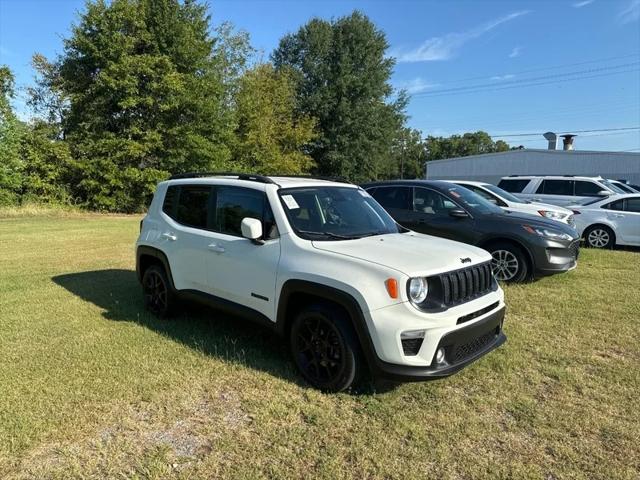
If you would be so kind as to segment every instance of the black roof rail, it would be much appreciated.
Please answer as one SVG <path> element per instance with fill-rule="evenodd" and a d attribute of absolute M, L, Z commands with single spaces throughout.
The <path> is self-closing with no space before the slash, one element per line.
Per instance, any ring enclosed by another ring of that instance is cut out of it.
<path fill-rule="evenodd" d="M 342 183 L 346 183 L 351 184 L 352 182 L 343 177 L 333 176 L 308 175 L 300 175 L 278 174 L 274 174 L 269 177 L 291 178 L 312 179 L 330 181 Z"/>
<path fill-rule="evenodd" d="M 212 177 L 238 177 L 239 180 L 246 180 L 269 184 L 277 184 L 272 179 L 267 176 L 246 173 L 230 172 L 189 172 L 185 173 L 172 175 L 169 179 L 170 180 L 195 178 Z"/>

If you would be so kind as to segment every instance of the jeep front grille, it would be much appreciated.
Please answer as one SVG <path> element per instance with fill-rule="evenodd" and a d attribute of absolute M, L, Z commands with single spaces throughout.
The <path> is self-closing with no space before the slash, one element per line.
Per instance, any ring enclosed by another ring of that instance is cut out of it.
<path fill-rule="evenodd" d="M 443 299 L 444 305 L 448 307 L 467 302 L 484 295 L 494 289 L 494 281 L 490 262 L 484 263 L 452 272 L 444 273 L 439 275 L 442 287 Z"/>

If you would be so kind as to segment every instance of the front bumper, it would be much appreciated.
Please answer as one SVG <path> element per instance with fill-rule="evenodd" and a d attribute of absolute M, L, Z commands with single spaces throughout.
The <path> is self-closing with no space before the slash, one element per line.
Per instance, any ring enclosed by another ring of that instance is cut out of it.
<path fill-rule="evenodd" d="M 544 239 L 532 248 L 532 253 L 535 267 L 534 272 L 536 276 L 541 276 L 564 272 L 574 269 L 577 265 L 577 261 L 579 254 L 579 246 L 580 242 L 579 238 L 571 241 L 563 242 L 555 241 Z"/>
<path fill-rule="evenodd" d="M 436 351 L 442 347 L 445 352 L 444 362 L 438 364 L 435 360 L 435 354 L 430 366 L 403 365 L 385 362 L 378 358 L 374 370 L 375 376 L 389 380 L 402 381 L 416 381 L 440 378 L 449 376 L 459 371 L 471 363 L 500 346 L 506 341 L 506 337 L 502 330 L 505 311 L 504 304 L 501 307 L 481 320 L 443 335 L 437 344 Z"/>

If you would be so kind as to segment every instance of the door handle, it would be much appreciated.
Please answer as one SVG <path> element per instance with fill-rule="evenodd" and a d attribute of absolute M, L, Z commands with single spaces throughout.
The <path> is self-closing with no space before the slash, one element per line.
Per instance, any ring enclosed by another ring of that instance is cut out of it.
<path fill-rule="evenodd" d="M 169 232 L 165 232 L 161 234 L 161 237 L 171 241 L 173 241 L 177 240 L 177 236 Z"/>
<path fill-rule="evenodd" d="M 224 253 L 225 252 L 225 248 L 214 243 L 208 245 L 208 249 L 214 252 L 220 253 Z"/>

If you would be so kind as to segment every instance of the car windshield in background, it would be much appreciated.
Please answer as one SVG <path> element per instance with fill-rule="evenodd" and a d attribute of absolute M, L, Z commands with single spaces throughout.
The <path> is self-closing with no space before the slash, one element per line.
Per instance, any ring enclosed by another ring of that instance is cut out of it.
<path fill-rule="evenodd" d="M 604 184 L 613 191 L 617 193 L 622 194 L 629 193 L 617 185 L 609 181 L 603 179 L 602 183 Z"/>
<path fill-rule="evenodd" d="M 486 200 L 477 194 L 466 188 L 458 186 L 453 186 L 446 189 L 449 196 L 457 203 L 463 207 L 476 212 L 484 214 L 493 213 L 504 213 L 504 211 L 499 207 Z"/>
<path fill-rule="evenodd" d="M 527 202 L 520 199 L 511 193 L 506 191 L 499 187 L 489 184 L 487 184 L 482 186 L 492 192 L 513 203 L 519 203 L 523 204 Z"/>
<path fill-rule="evenodd" d="M 372 197 L 362 189 L 347 187 L 303 187 L 278 190 L 285 211 L 290 223 L 298 236 L 311 240 L 347 240 L 382 234 L 405 232 Z"/>

